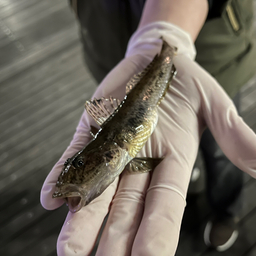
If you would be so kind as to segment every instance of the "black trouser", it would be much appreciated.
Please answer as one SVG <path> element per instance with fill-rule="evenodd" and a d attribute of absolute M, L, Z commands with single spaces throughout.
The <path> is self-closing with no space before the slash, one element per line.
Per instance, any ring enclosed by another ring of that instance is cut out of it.
<path fill-rule="evenodd" d="M 203 134 L 200 145 L 203 155 L 205 163 L 206 171 L 206 190 L 209 202 L 212 208 L 216 215 L 220 217 L 231 216 L 236 216 L 238 212 L 242 205 L 242 201 L 241 194 L 243 183 L 243 172 L 231 163 L 227 157 L 224 154 L 214 139 L 208 128 Z M 239 105 L 240 93 L 238 93 L 233 100 L 233 101 L 237 108 L 239 113 Z"/>

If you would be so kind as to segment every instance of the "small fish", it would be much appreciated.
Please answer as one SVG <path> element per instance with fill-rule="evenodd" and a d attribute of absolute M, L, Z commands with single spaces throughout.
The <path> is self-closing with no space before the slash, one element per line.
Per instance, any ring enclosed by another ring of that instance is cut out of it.
<path fill-rule="evenodd" d="M 74 213 L 78 211 L 97 197 L 110 185 L 121 172 L 125 169 L 133 173 L 147 172 L 153 169 L 162 159 L 136 158 L 137 153 L 140 151 L 154 130 L 158 119 L 157 108 L 169 87 L 170 83 L 176 72 L 176 70 L 173 64 L 173 58 L 177 48 L 170 47 L 164 40 L 160 54 L 156 56 L 146 69 L 133 77 L 128 83 L 126 87 L 126 95 L 124 99 L 121 103 L 112 97 L 92 100 L 86 102 L 85 107 L 87 111 L 102 128 L 96 132 L 92 126 L 91 133 L 94 137 L 90 143 L 72 157 L 67 160 L 56 184 L 56 190 L 53 195 L 53 198 L 65 198 L 70 211 Z"/>

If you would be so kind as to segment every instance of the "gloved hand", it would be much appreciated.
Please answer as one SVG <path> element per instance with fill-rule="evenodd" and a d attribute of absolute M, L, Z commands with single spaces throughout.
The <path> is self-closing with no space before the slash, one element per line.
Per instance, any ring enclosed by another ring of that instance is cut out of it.
<path fill-rule="evenodd" d="M 200 137 L 204 128 L 208 126 L 219 145 L 230 160 L 241 169 L 256 178 L 256 136 L 237 114 L 236 110 L 232 102 L 215 80 L 197 64 L 193 60 L 195 53 L 193 44 L 188 34 L 171 24 L 162 22 L 154 22 L 137 31 L 130 41 L 125 59 L 118 64 L 103 81 L 96 91 L 93 97 L 111 96 L 122 100 L 125 94 L 125 85 L 133 75 L 144 69 L 161 47 L 160 35 L 171 45 L 178 47 L 178 52 L 173 61 L 178 72 L 159 108 L 159 117 L 157 127 L 140 153 L 138 157 L 164 157 L 163 161 L 158 165 L 152 173 L 137 174 L 131 175 L 124 171 L 120 178 L 119 185 L 117 180 L 107 188 L 104 193 L 78 212 L 73 214 L 69 212 L 58 239 L 58 255 L 89 255 L 94 245 L 104 218 L 109 211 L 108 220 L 103 232 L 96 255 L 112 256 L 137 255 L 165 255 L 174 255 L 176 250 L 181 222 L 185 204 L 185 199 L 192 169 L 197 153 Z M 70 157 L 88 143 L 91 138 L 89 133 L 90 125 L 97 125 L 85 111 L 78 126 L 72 142 L 59 161 L 54 167 L 46 179 L 41 192 L 41 203 L 48 210 L 54 209 L 63 204 L 64 200 L 52 198 L 56 182 L 66 159 Z"/>

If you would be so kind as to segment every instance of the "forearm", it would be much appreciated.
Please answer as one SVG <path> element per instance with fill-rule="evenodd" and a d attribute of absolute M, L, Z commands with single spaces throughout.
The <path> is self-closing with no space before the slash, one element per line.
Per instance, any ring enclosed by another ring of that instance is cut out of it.
<path fill-rule="evenodd" d="M 138 28 L 142 27 L 152 22 L 159 21 L 164 21 L 169 22 L 179 27 L 185 31 L 189 33 L 193 41 L 195 41 L 204 23 L 207 16 L 208 10 L 208 4 L 207 0 L 147 0 L 147 1 L 144 7 L 142 16 Z"/>

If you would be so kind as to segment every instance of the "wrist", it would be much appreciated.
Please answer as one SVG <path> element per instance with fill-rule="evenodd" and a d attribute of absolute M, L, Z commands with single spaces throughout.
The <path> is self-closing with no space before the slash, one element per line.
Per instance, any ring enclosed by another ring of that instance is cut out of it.
<path fill-rule="evenodd" d="M 178 51 L 176 52 L 180 55 L 185 55 L 191 59 L 195 59 L 196 52 L 194 44 L 190 34 L 173 24 L 169 22 L 160 21 L 156 21 L 148 24 L 142 27 L 139 27 L 137 31 L 133 34 L 129 41 L 126 53 L 126 58 L 133 55 L 140 54 L 146 57 L 151 60 L 155 55 L 155 54 L 160 52 L 162 43 L 161 37 L 163 37 L 165 41 L 169 44 L 173 46 L 177 47 Z"/>
<path fill-rule="evenodd" d="M 208 12 L 208 4 L 207 0 L 156 0 L 147 0 L 145 5 L 143 11 L 142 17 L 140 21 L 139 28 L 143 27 L 150 23 L 158 21 L 162 21 L 171 23 L 177 26 L 188 33 L 189 33 L 194 43 L 206 19 Z"/>

